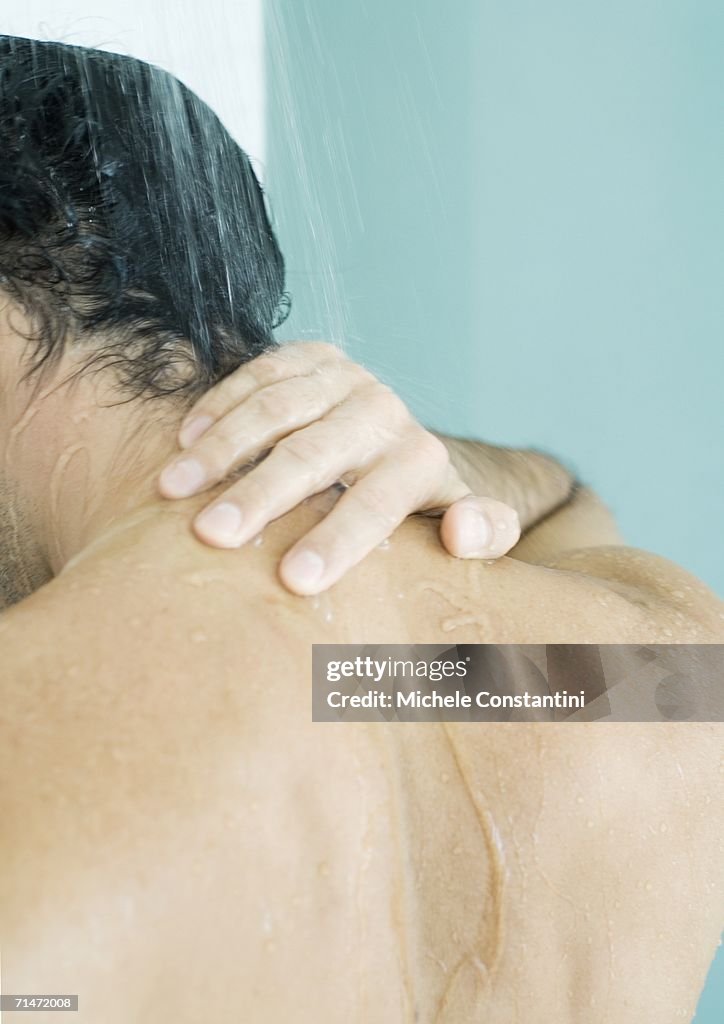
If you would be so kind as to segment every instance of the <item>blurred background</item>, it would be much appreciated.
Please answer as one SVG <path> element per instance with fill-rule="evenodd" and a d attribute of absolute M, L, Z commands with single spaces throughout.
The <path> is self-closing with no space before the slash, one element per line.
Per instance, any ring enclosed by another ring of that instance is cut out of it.
<path fill-rule="evenodd" d="M 658 552 L 688 567 L 724 597 L 724 409 L 721 396 L 724 370 L 724 133 L 722 125 L 724 5 L 706 0 L 613 0 L 605 5 L 561 0 L 459 0 L 453 5 L 420 0 L 354 2 L 276 0 L 267 5 L 268 187 L 289 269 L 294 309 L 285 331 L 334 336 L 399 390 L 421 418 L 436 428 L 500 443 L 544 447 L 568 460 L 614 509 L 628 543 Z"/>
<path fill-rule="evenodd" d="M 724 414 L 721 394 L 724 371 L 724 130 L 724 6 L 717 0 L 611 0 L 605 5 L 577 0 L 461 0 L 445 5 L 429 0 L 204 0 L 124 0 L 5 0 L 0 31 L 106 48 L 156 62 L 181 78 L 214 107 L 251 157 L 265 185 L 286 263 L 293 310 L 279 337 L 322 337 L 337 341 L 396 388 L 422 421 L 439 430 L 508 445 L 535 445 L 561 456 L 614 509 L 628 543 L 658 552 L 684 565 L 724 596 Z M 701 1002 L 696 1024 L 721 1024 L 724 1014 L 724 956 L 718 956 Z"/>

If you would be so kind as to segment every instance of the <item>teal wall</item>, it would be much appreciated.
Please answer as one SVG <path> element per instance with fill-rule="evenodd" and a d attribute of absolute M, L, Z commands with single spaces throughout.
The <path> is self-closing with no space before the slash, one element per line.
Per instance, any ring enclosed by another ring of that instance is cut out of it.
<path fill-rule="evenodd" d="M 724 87 L 724 4 L 710 0 L 612 0 L 608 3 L 460 0 L 447 5 L 429 0 L 270 0 L 267 6 L 269 111 L 268 188 L 289 267 L 289 285 L 296 308 L 283 335 L 334 337 L 397 387 L 419 416 L 438 428 L 510 444 L 537 444 L 565 456 L 614 508 L 629 542 L 660 552 L 687 566 L 724 596 L 724 469 L 722 240 L 724 236 L 724 138 L 721 103 Z"/>
<path fill-rule="evenodd" d="M 724 302 L 722 247 L 724 236 L 724 4 L 708 0 L 609 0 L 607 4 L 568 0 L 457 0 L 451 5 L 432 0 L 267 0 L 268 192 L 285 254 L 294 311 L 280 336 L 334 338 L 398 389 L 422 420 L 439 429 L 508 444 L 535 444 L 565 456 L 614 508 L 629 543 L 657 551 L 688 567 L 724 595 L 724 416 L 722 409 Z M 702 1001 L 697 1024 L 720 1024 L 724 1013 L 724 957 L 719 958 Z"/>

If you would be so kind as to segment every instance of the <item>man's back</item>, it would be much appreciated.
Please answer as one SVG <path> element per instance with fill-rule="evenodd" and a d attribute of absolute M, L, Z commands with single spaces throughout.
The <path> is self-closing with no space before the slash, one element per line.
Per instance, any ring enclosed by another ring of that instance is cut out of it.
<path fill-rule="evenodd" d="M 552 570 L 508 559 L 489 565 L 450 559 L 439 551 L 432 522 L 414 519 L 324 597 L 301 599 L 287 594 L 274 579 L 278 557 L 326 507 L 320 497 L 267 529 L 262 542 L 234 554 L 205 550 L 189 535 L 187 506 L 151 505 L 73 562 L 56 580 L 0 619 L 0 641 L 13 671 L 5 686 L 3 892 L 5 989 L 81 990 L 81 1021 L 234 1020 L 508 1021 L 516 1006 L 527 1021 L 637 1020 L 654 1005 L 661 1024 L 692 1006 L 716 938 L 720 868 L 716 855 L 712 762 L 721 742 L 712 727 L 518 725 L 329 726 L 310 722 L 311 642 L 660 642 L 666 623 L 640 604 L 582 572 Z M 631 935 L 681 968 L 643 988 L 624 963 Z M 662 900 L 673 860 L 687 853 L 692 871 Z M 708 640 L 707 628 L 682 617 L 682 632 Z M 681 929 L 702 939 L 681 956 Z M 686 835 L 697 827 L 697 851 L 686 850 Z"/>
<path fill-rule="evenodd" d="M 79 992 L 81 1022 L 160 1021 L 469 1021 L 675 1021 L 693 1008 L 719 925 L 715 759 L 718 735 L 707 726 L 679 729 L 553 726 L 323 726 L 310 721 L 310 646 L 313 641 L 708 641 L 721 636 L 721 606 L 686 574 L 651 557 L 604 548 L 478 565 L 444 559 L 425 520 L 412 522 L 319 601 L 292 599 L 274 580 L 277 559 L 315 514 L 310 505 L 267 529 L 264 544 L 233 554 L 203 550 L 188 533 L 189 508 L 167 509 L 155 498 L 161 461 L 176 455 L 179 419 L 203 390 L 248 362 L 266 429 L 256 433 L 243 418 L 233 469 L 272 444 L 242 511 L 258 516 L 276 463 L 321 484 L 363 468 L 350 496 L 389 530 L 411 510 L 399 505 L 399 483 L 413 479 L 417 509 L 442 505 L 417 469 L 419 452 L 440 463 L 440 447 L 410 431 L 399 408 L 325 352 L 321 377 L 272 356 L 287 304 L 283 260 L 251 162 L 200 99 L 166 73 L 129 58 L 52 43 L 1 37 L 0 42 L 0 268 L 0 493 L 8 528 L 0 534 L 0 592 L 20 603 L 0 618 L 3 688 L 0 746 L 0 908 L 5 991 Z M 325 436 L 348 462 L 319 465 Z M 480 518 L 468 555 L 490 550 Z M 393 454 L 379 449 L 391 423 L 402 430 Z M 659 957 L 667 974 L 640 970 L 641 955 Z M 308 419 L 320 417 L 320 379 L 329 416 L 315 434 Z M 222 420 L 207 446 L 218 459 L 226 428 Z M 281 472 L 288 507 L 294 484 Z"/>

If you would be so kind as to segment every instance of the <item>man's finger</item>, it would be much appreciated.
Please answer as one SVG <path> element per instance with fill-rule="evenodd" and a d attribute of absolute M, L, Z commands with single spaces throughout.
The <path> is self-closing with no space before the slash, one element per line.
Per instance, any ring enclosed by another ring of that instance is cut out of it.
<path fill-rule="evenodd" d="M 160 492 L 167 498 L 184 498 L 211 487 L 258 454 L 287 436 L 322 418 L 347 397 L 357 382 L 357 376 L 342 364 L 326 373 L 324 387 L 320 387 L 319 380 L 311 377 L 291 377 L 255 391 L 240 405 L 216 422 L 189 450 L 165 467 L 159 479 Z M 336 447 L 334 439 L 329 439 L 330 450 Z"/>
<path fill-rule="evenodd" d="M 494 559 L 502 556 L 516 544 L 520 536 L 520 522 L 516 511 L 508 505 L 493 499 L 471 495 L 454 502 L 445 513 L 441 521 L 440 532 L 442 542 L 449 553 L 460 558 L 471 558 Z"/>
<path fill-rule="evenodd" d="M 335 346 L 325 342 L 290 342 L 279 346 L 240 367 L 209 390 L 195 403 L 182 422 L 178 438 L 180 447 L 188 448 L 212 426 L 255 392 L 292 377 L 303 376 L 323 369 L 330 369 L 342 359 L 342 352 Z"/>
<path fill-rule="evenodd" d="M 363 467 L 375 454 L 369 450 L 366 438 L 358 430 L 346 438 L 338 425 L 328 419 L 319 421 L 279 442 L 266 458 L 239 481 L 228 488 L 220 498 L 201 512 L 194 521 L 194 531 L 201 540 L 218 547 L 238 547 L 260 532 L 268 523 L 294 508 L 306 498 L 329 487 L 347 471 Z"/>
<path fill-rule="evenodd" d="M 285 586 L 293 592 L 302 595 L 316 594 L 328 588 L 390 535 L 407 516 L 427 502 L 426 485 L 421 483 L 419 446 L 414 449 L 400 450 L 381 460 L 344 493 L 332 511 L 315 527 L 286 553 L 280 565 L 280 577 Z"/>

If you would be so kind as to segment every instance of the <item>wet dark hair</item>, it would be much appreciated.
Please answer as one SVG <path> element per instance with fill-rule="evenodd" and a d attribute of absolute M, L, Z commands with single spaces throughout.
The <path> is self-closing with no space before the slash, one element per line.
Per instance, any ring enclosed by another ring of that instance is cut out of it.
<path fill-rule="evenodd" d="M 87 366 L 112 367 L 131 396 L 185 394 L 191 397 L 274 344 L 272 329 L 282 321 L 289 302 L 284 292 L 284 263 L 267 215 L 263 194 L 248 158 L 207 105 L 169 73 L 135 59 L 79 47 L 0 35 L 0 286 L 29 313 L 33 324 L 31 373 L 53 364 L 69 341 L 88 350 Z"/>

